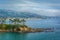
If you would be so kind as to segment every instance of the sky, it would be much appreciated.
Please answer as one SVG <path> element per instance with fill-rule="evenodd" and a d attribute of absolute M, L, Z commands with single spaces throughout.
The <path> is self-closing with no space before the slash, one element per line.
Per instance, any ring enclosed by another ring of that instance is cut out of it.
<path fill-rule="evenodd" d="M 0 0 L 0 9 L 3 9 L 14 10 L 22 12 L 27 12 L 36 13 L 40 15 L 51 16 L 60 16 L 60 0 Z"/>

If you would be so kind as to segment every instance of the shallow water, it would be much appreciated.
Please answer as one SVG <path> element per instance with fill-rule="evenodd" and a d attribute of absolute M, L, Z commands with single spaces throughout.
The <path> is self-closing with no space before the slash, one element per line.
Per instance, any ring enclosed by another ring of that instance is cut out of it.
<path fill-rule="evenodd" d="M 0 32 L 0 40 L 60 40 L 60 20 L 59 22 L 60 19 L 42 19 L 40 20 L 28 20 L 26 21 L 26 25 L 30 26 L 28 27 L 37 28 L 50 28 L 54 27 L 55 29 L 55 31 L 53 32 L 46 32 L 34 33 L 23 33 L 25 34 L 11 32 Z"/>

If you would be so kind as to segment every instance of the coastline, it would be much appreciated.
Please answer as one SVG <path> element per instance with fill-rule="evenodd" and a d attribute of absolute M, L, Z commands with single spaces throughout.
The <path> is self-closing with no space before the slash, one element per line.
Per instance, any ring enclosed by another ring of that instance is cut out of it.
<path fill-rule="evenodd" d="M 29 28 L 21 30 L 20 31 L 14 30 L 13 31 L 11 30 L 0 30 L 0 32 L 13 32 L 24 33 L 31 33 L 42 32 L 51 32 L 55 31 L 51 29 L 53 28 L 45 28 L 47 29 L 41 28 L 37 28 L 35 29 Z"/>
<path fill-rule="evenodd" d="M 8 18 L 1 18 L 0 21 L 1 22 L 0 25 L 0 32 L 14 32 L 25 33 L 29 33 L 38 32 L 51 31 L 53 29 L 49 28 L 44 29 L 46 28 L 39 28 L 33 29 L 35 28 L 30 28 L 29 26 L 25 25 L 25 23 L 27 19 L 19 18 L 21 19 L 17 18 L 14 18 L 10 19 L 10 18 L 8 19 Z M 9 22 L 8 23 L 10 24 L 6 24 L 7 19 Z M 37 20 L 35 17 L 34 20 Z M 29 20 L 31 20 L 30 17 Z M 33 19 L 33 18 L 32 17 L 32 19 Z"/>

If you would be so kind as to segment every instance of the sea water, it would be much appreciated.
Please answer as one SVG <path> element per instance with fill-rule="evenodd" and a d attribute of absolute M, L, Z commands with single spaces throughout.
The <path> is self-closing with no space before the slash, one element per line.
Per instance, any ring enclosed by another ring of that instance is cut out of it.
<path fill-rule="evenodd" d="M 38 20 L 26 20 L 26 25 L 32 28 L 54 28 L 55 29 L 54 32 L 45 32 L 33 33 L 20 33 L 8 32 L 0 32 L 0 40 L 60 40 L 60 19 L 40 19 Z"/>

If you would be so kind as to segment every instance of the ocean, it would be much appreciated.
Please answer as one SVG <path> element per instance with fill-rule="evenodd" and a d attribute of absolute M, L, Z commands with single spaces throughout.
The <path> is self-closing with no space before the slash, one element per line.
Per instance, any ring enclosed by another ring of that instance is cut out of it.
<path fill-rule="evenodd" d="M 54 28 L 54 32 L 43 32 L 31 33 L 21 33 L 9 32 L 0 32 L 0 40 L 60 40 L 60 19 L 39 19 L 35 20 L 26 20 L 26 25 L 32 28 Z"/>

